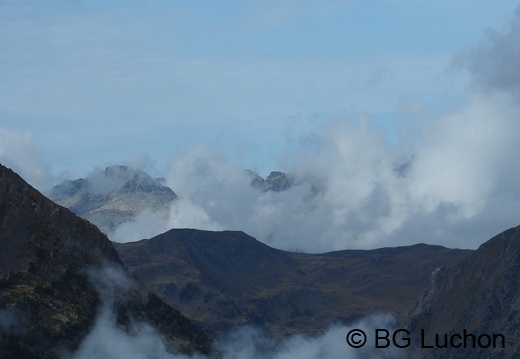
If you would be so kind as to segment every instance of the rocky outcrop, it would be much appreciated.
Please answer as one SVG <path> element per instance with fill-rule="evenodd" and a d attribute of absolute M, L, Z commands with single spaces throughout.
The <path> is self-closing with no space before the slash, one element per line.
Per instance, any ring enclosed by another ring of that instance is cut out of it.
<path fill-rule="evenodd" d="M 110 241 L 93 225 L 46 198 L 12 171 L 0 165 L 0 351 L 2 358 L 59 358 L 63 352 L 73 352 L 92 329 L 100 307 L 107 301 L 105 290 L 121 284 L 116 281 L 108 282 L 106 270 L 122 273 L 118 278 L 129 283 L 121 293 L 111 299 L 111 308 L 114 312 L 118 328 L 129 331 L 135 322 L 147 322 L 161 334 L 167 348 L 172 351 L 188 353 L 210 351 L 210 341 L 176 310 L 166 305 L 162 300 L 128 277 L 117 254 Z"/>

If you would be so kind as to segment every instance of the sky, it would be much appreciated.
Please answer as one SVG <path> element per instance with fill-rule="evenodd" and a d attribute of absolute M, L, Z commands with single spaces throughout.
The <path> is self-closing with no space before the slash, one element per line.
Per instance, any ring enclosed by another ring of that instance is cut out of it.
<path fill-rule="evenodd" d="M 497 232 L 519 223 L 520 192 L 514 160 L 519 151 L 520 9 L 514 1 L 319 1 L 291 0 L 196 2 L 162 1 L 48 1 L 44 2 L 0 0 L 0 162 L 20 173 L 31 184 L 43 190 L 64 179 L 82 178 L 94 168 L 128 162 L 164 178 L 181 199 L 168 226 L 191 226 L 204 229 L 241 229 L 278 248 L 316 252 L 348 248 L 369 248 L 426 242 L 473 249 Z M 293 173 L 304 184 L 277 197 L 272 194 L 251 194 L 239 180 L 241 171 L 248 167 L 265 177 L 272 169 Z"/>

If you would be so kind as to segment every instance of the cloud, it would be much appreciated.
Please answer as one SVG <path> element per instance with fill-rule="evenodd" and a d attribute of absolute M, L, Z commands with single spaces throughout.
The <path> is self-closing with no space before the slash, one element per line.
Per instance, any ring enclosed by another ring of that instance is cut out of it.
<path fill-rule="evenodd" d="M 511 160 L 520 155 L 520 125 L 517 121 L 520 110 L 514 101 L 507 95 L 484 96 L 475 92 L 460 108 L 421 124 L 417 138 L 400 138 L 397 145 L 385 135 L 385 129 L 369 117 L 358 120 L 341 119 L 328 122 L 301 137 L 301 142 L 291 141 L 286 161 L 287 169 L 300 184 L 284 192 L 261 192 L 251 187 L 247 176 L 222 153 L 203 146 L 175 155 L 172 160 L 168 183 L 183 200 L 173 204 L 168 227 L 190 227 L 204 229 L 231 229 L 242 230 L 262 241 L 277 248 L 314 252 L 353 248 L 370 248 L 426 242 L 454 247 L 474 248 L 503 229 L 516 224 L 517 219 L 510 212 L 499 218 L 493 213 L 504 213 L 503 204 L 520 211 L 520 191 L 515 184 L 520 174 Z"/>
<path fill-rule="evenodd" d="M 497 90 L 520 95 L 520 74 L 518 70 L 518 64 L 520 61 L 520 7 L 518 7 L 503 33 L 493 29 L 487 29 L 485 38 L 479 44 L 461 52 L 456 61 L 461 65 L 467 67 L 473 76 L 475 82 L 481 89 L 488 90 Z"/>
<path fill-rule="evenodd" d="M 290 136 L 283 169 L 294 175 L 300 184 L 283 193 L 262 192 L 252 189 L 242 169 L 235 165 L 224 154 L 207 147 L 197 147 L 188 152 L 177 153 L 172 159 L 168 183 L 183 200 L 173 206 L 168 226 L 208 229 L 236 229 L 245 231 L 260 240 L 277 248 L 315 252 L 352 248 L 371 248 L 424 242 L 452 247 L 474 248 L 498 232 L 517 223 L 515 215 L 520 209 L 520 191 L 515 184 L 520 178 L 520 173 L 512 161 L 520 155 L 520 125 L 517 120 L 520 114 L 515 88 L 497 81 L 488 81 L 493 71 L 509 71 L 509 66 L 500 66 L 501 60 L 515 64 L 518 11 L 510 31 L 503 35 L 496 35 L 485 44 L 475 48 L 466 61 L 476 80 L 494 92 L 470 89 L 465 93 L 466 99 L 445 112 L 433 111 L 426 117 L 417 112 L 411 120 L 414 130 L 409 133 L 401 132 L 398 138 L 390 138 L 381 123 L 365 115 L 354 118 L 345 116 L 319 123 L 311 130 L 303 131 L 299 127 L 297 136 Z"/>
<path fill-rule="evenodd" d="M 260 359 L 310 359 L 321 358 L 325 359 L 342 358 L 356 359 L 368 357 L 373 358 L 399 358 L 402 353 L 389 349 L 378 350 L 374 349 L 374 338 L 371 334 L 377 328 L 383 328 L 391 330 L 395 324 L 393 318 L 387 315 L 380 315 L 367 318 L 348 326 L 342 325 L 332 326 L 318 336 L 295 335 L 278 342 L 269 338 L 260 330 L 249 327 L 241 327 L 224 339 L 217 343 L 217 347 L 224 353 L 224 359 L 247 359 L 251 358 Z M 348 346 L 345 339 L 350 330 L 355 328 L 363 330 L 368 336 L 366 348 L 355 349 Z"/>
<path fill-rule="evenodd" d="M 157 359 L 178 359 L 187 358 L 187 356 L 168 353 L 160 336 L 151 326 L 145 323 L 135 323 L 131 329 L 130 333 L 125 332 L 116 325 L 116 317 L 112 310 L 105 306 L 101 310 L 97 318 L 92 330 L 81 344 L 76 352 L 67 358 L 74 359 L 85 359 L 96 358 L 117 359 L 121 358 L 136 359 L 154 358 Z"/>
<path fill-rule="evenodd" d="M 80 344 L 77 350 L 73 353 L 64 353 L 63 357 L 67 359 L 81 359 L 96 358 L 117 359 L 121 358 L 138 359 L 150 358 L 161 359 L 184 359 L 188 357 L 183 355 L 174 355 L 168 352 L 160 335 L 152 326 L 144 322 L 132 322 L 128 333 L 117 325 L 116 313 L 113 306 L 116 302 L 124 299 L 130 289 L 135 287 L 136 283 L 131 279 L 120 269 L 112 267 L 105 267 L 99 270 L 93 270 L 89 272 L 89 279 L 99 293 L 102 303 L 98 311 L 92 330 Z"/>
<path fill-rule="evenodd" d="M 137 241 L 146 238 L 150 238 L 166 231 L 170 229 L 167 219 L 156 213 L 153 213 L 150 209 L 146 209 L 139 213 L 134 220 L 122 223 L 109 233 L 108 236 L 111 241 L 122 243 Z M 188 211 L 182 213 L 192 220 L 197 217 Z M 204 224 L 199 223 L 195 220 L 192 224 L 199 225 L 205 228 Z M 199 228 L 195 226 L 192 228 Z M 183 223 L 189 223 L 188 221 Z"/>
<path fill-rule="evenodd" d="M 24 132 L 2 128 L 0 128 L 0 163 L 12 169 L 34 186 L 40 188 L 44 188 L 50 184 L 52 180 L 52 176 L 44 158 L 42 150 L 35 142 L 33 136 L 30 132 Z"/>

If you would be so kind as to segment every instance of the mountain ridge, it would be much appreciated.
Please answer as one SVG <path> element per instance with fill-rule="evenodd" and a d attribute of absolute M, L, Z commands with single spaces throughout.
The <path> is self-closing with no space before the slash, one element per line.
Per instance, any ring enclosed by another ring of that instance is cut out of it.
<path fill-rule="evenodd" d="M 428 284 L 431 272 L 439 266 L 455 263 L 471 252 L 466 250 L 453 250 L 438 246 L 419 245 L 371 250 L 348 250 L 317 254 L 294 253 L 272 248 L 239 231 L 205 231 L 190 229 L 173 229 L 152 238 L 130 243 L 113 243 L 126 266 L 152 290 L 168 303 L 179 308 L 208 332 L 223 335 L 236 325 L 250 324 L 263 326 L 282 336 L 298 333 L 314 334 L 335 322 L 351 322 L 375 311 L 386 311 L 401 313 L 410 309 L 423 288 Z"/>

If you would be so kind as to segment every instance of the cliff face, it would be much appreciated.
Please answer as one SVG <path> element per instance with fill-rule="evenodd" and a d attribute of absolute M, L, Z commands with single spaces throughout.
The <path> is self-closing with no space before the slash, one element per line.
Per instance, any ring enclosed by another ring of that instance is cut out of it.
<path fill-rule="evenodd" d="M 112 283 L 99 284 L 99 279 L 105 277 L 106 268 L 123 273 L 118 278 L 132 284 L 125 287 L 124 295 L 116 296 L 110 303 L 110 310 L 114 311 L 118 326 L 128 331 L 134 321 L 149 322 L 165 339 L 165 345 L 169 350 L 189 353 L 194 351 L 209 352 L 210 346 L 208 339 L 177 311 L 168 306 L 157 297 L 129 279 L 111 242 L 93 225 L 46 198 L 10 170 L 0 164 L 0 323 L 0 350 L 3 358 L 57 358 L 62 351 L 74 351 L 92 328 L 99 310 L 107 301 L 106 288 L 111 288 Z"/>
<path fill-rule="evenodd" d="M 433 274 L 431 286 L 423 293 L 415 308 L 405 320 L 405 325 L 416 335 L 424 328 L 426 338 L 433 342 L 434 334 L 440 334 L 442 339 L 444 334 L 450 335 L 465 332 L 475 334 L 477 338 L 481 335 L 503 335 L 505 339 L 504 349 L 498 336 L 496 348 L 482 348 L 478 345 L 464 350 L 448 345 L 448 348 L 429 348 L 415 351 L 413 357 L 424 358 L 520 358 L 520 285 L 520 226 L 501 233 L 482 245 L 479 249 L 463 260 L 458 265 L 440 270 Z M 421 343 L 416 343 L 415 348 L 419 347 Z M 424 342 L 430 346 L 436 344 Z"/>

